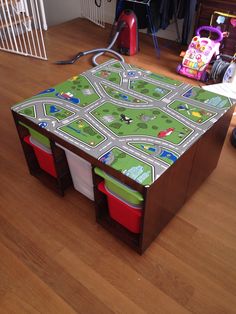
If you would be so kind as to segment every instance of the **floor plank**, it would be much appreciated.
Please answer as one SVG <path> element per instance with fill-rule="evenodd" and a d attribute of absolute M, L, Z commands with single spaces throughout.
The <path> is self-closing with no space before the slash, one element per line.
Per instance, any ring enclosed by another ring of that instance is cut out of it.
<path fill-rule="evenodd" d="M 61 298 L 43 281 L 23 263 L 10 250 L 3 245 L 1 240 L 0 247 L 1 256 L 5 256 L 0 261 L 1 287 L 3 282 L 8 284 L 4 295 L 0 296 L 0 312 L 13 313 L 77 313 Z"/>

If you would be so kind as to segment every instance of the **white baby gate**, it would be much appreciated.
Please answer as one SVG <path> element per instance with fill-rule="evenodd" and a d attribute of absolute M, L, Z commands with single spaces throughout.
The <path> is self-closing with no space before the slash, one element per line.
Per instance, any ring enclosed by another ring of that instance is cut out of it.
<path fill-rule="evenodd" d="M 0 50 L 19 54 L 47 60 L 47 58 L 42 30 L 47 30 L 47 25 L 45 15 L 43 0 L 0 0 Z"/>
<path fill-rule="evenodd" d="M 81 0 L 81 15 L 96 24 L 102 27 L 105 27 L 104 10 L 105 5 L 103 0 Z"/>

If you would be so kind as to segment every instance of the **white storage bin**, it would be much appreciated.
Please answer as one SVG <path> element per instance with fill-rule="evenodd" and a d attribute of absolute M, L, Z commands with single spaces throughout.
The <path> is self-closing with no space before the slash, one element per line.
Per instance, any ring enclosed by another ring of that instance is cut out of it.
<path fill-rule="evenodd" d="M 71 175 L 74 186 L 75 189 L 86 196 L 87 197 L 92 200 L 94 200 L 93 180 L 92 177 L 92 167 L 90 163 L 84 159 L 77 155 L 72 152 L 59 144 L 55 144 L 58 146 L 62 148 L 65 152 L 70 170 Z"/>
<path fill-rule="evenodd" d="M 74 186 L 75 189 L 87 197 L 91 200 L 94 201 L 94 193 L 93 186 L 89 185 L 88 185 L 82 180 L 78 177 L 72 177 L 73 182 Z"/>

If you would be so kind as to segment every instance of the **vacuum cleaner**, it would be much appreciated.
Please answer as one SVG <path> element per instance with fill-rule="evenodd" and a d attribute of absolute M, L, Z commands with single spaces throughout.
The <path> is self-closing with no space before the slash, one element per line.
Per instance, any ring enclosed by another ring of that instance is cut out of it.
<path fill-rule="evenodd" d="M 131 56 L 134 55 L 138 52 L 139 47 L 138 46 L 138 29 L 137 20 L 136 16 L 134 12 L 130 10 L 124 10 L 121 14 L 117 22 L 117 27 L 119 27 L 119 25 L 123 25 L 123 27 L 121 27 L 119 35 L 117 39 L 117 48 L 120 54 L 127 55 Z"/>
<path fill-rule="evenodd" d="M 131 10 L 124 10 L 121 14 L 118 19 L 113 25 L 113 29 L 115 28 L 114 34 L 107 48 L 98 48 L 77 53 L 71 60 L 58 61 L 55 63 L 60 65 L 73 64 L 82 57 L 90 54 L 94 54 L 92 61 L 93 66 L 97 66 L 98 64 L 96 60 L 98 57 L 107 52 L 113 55 L 118 58 L 122 62 L 124 62 L 124 59 L 121 54 L 129 55 L 132 56 L 138 52 L 138 28 L 137 19 L 135 13 Z M 117 41 L 117 46 L 118 52 L 111 49 Z"/>

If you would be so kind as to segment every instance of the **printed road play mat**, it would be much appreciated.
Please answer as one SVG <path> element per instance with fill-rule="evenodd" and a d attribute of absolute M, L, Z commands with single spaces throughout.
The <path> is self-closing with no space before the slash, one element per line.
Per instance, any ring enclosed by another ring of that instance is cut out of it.
<path fill-rule="evenodd" d="M 233 105 L 233 101 L 226 97 L 181 82 L 128 64 L 111 60 L 107 62 L 44 91 L 24 102 L 16 105 L 12 109 L 45 129 L 79 148 L 104 163 L 119 171 L 145 186 L 149 186 L 170 166 Z"/>

